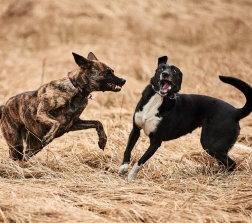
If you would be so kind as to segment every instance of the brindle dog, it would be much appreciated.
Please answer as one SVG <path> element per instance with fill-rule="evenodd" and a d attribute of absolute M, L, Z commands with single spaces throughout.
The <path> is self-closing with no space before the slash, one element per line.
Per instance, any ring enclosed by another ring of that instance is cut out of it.
<path fill-rule="evenodd" d="M 95 128 L 99 137 L 98 146 L 103 150 L 106 144 L 107 138 L 101 122 L 92 120 L 81 120 L 79 117 L 87 105 L 90 97 L 90 93 L 94 91 L 111 91 L 116 92 L 120 91 L 126 80 L 116 77 L 112 69 L 97 59 L 94 54 L 90 52 L 87 59 L 77 54 L 73 53 L 74 58 L 79 68 L 70 72 L 67 77 L 42 85 L 38 90 L 21 93 L 9 99 L 6 104 L 0 107 L 1 127 L 2 133 L 8 144 L 9 148 L 10 158 L 17 160 L 27 160 L 38 152 L 55 138 L 62 136 L 66 132 L 86 129 Z M 26 147 L 22 146 L 25 141 Z"/>

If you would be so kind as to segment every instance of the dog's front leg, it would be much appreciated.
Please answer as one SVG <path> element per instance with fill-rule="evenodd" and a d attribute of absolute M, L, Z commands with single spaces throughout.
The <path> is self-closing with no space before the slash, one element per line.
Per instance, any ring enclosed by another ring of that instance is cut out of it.
<path fill-rule="evenodd" d="M 135 163 L 133 167 L 129 173 L 126 179 L 128 181 L 134 180 L 136 177 L 137 173 L 141 170 L 142 166 L 156 151 L 160 146 L 162 142 L 158 141 L 154 141 L 151 137 L 150 139 L 150 145 L 146 152 L 145 153 L 139 160 L 139 161 Z"/>
<path fill-rule="evenodd" d="M 55 100 L 54 99 L 52 104 L 49 103 L 50 100 L 46 100 L 46 99 L 40 103 L 38 107 L 36 121 L 40 122 L 51 127 L 50 131 L 42 138 L 41 143 L 42 147 L 44 147 L 50 143 L 54 138 L 57 131 L 60 125 L 60 122 L 56 120 L 55 119 L 50 113 L 53 109 L 55 109 L 60 106 L 60 104 L 55 102 Z M 59 106 L 56 106 L 57 105 Z"/>
<path fill-rule="evenodd" d="M 70 127 L 69 131 L 75 131 L 87 129 L 91 128 L 95 128 L 98 134 L 99 139 L 98 144 L 100 149 L 104 150 L 107 141 L 107 137 L 102 124 L 101 122 L 93 120 L 84 120 L 78 119 L 77 121 L 73 123 L 74 124 Z"/>
<path fill-rule="evenodd" d="M 45 147 L 47 145 L 54 139 L 56 132 L 58 129 L 60 125 L 60 123 L 56 120 L 54 120 L 52 116 L 50 114 L 46 113 L 41 113 L 39 114 L 41 115 L 37 116 L 37 120 L 46 124 L 50 126 L 51 126 L 51 128 L 49 132 L 42 138 L 41 143 L 42 147 Z"/>
<path fill-rule="evenodd" d="M 124 155 L 123 163 L 120 167 L 118 172 L 120 176 L 128 172 L 128 168 L 130 161 L 131 152 L 137 141 L 140 135 L 140 129 L 134 124 L 133 123 L 133 128 L 129 136 L 128 143 L 125 150 Z"/>

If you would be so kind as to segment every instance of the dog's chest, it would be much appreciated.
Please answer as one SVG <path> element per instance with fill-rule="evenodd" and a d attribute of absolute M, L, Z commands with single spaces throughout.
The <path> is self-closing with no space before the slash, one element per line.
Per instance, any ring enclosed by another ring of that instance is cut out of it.
<path fill-rule="evenodd" d="M 156 115 L 158 112 L 159 107 L 162 105 L 163 99 L 164 98 L 157 94 L 154 94 L 150 99 L 144 106 L 142 111 L 139 111 L 135 113 L 134 122 L 135 120 L 136 125 L 143 129 L 146 135 L 149 135 L 150 133 L 155 132 L 158 125 L 162 119 L 161 117 L 157 117 Z"/>

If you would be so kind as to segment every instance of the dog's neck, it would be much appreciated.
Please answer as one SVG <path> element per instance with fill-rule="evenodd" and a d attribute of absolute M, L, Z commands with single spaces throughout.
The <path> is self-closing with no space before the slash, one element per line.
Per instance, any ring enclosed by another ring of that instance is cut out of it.
<path fill-rule="evenodd" d="M 80 75 L 79 74 L 79 70 L 75 70 L 73 71 L 68 73 L 68 77 L 71 82 L 75 88 L 77 88 L 80 93 L 85 97 L 88 99 L 93 99 L 92 95 L 90 94 L 89 90 L 88 90 L 84 87 L 84 83 L 81 83 L 85 81 L 81 81 Z"/>

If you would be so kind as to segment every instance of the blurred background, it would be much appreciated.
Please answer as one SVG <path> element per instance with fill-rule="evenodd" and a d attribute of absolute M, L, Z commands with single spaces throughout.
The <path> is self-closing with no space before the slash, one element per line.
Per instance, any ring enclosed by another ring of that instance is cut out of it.
<path fill-rule="evenodd" d="M 237 77 L 251 83 L 252 53 L 252 2 L 248 0 L 235 1 L 229 0 L 217 0 L 201 1 L 197 0 L 159 1 L 147 0 L 143 1 L 123 0 L 115 1 L 109 0 L 105 1 L 99 0 L 88 1 L 80 0 L 73 1 L 65 0 L 60 1 L 38 0 L 1 0 L 0 17 L 0 100 L 3 104 L 9 97 L 24 91 L 37 89 L 41 84 L 56 79 L 65 77 L 68 72 L 76 68 L 71 52 L 75 52 L 85 56 L 91 51 L 95 53 L 98 59 L 112 67 L 117 75 L 127 79 L 127 83 L 120 94 L 104 93 L 97 93 L 97 99 L 90 106 L 118 107 L 123 95 L 127 107 L 134 107 L 144 87 L 154 73 L 157 63 L 157 58 L 164 55 L 169 57 L 168 63 L 178 66 L 184 72 L 183 84 L 181 92 L 205 94 L 223 98 L 238 107 L 244 103 L 243 96 L 218 80 L 218 75 L 227 75 Z"/>
<path fill-rule="evenodd" d="M 219 80 L 218 75 L 234 76 L 252 84 L 252 0 L 179 0 L 175 1 L 161 0 L 156 1 L 148 0 L 137 1 L 133 0 L 74 0 L 0 0 L 0 104 L 4 104 L 10 97 L 25 91 L 36 90 L 44 83 L 66 77 L 68 72 L 77 68 L 72 55 L 72 51 L 85 57 L 92 51 L 99 60 L 107 64 L 114 70 L 116 75 L 127 80 L 120 93 L 104 92 L 94 92 L 95 99 L 91 101 L 80 118 L 100 120 L 103 124 L 109 139 L 104 152 L 99 149 L 97 143 L 98 138 L 95 129 L 68 133 L 55 140 L 27 163 L 19 163 L 8 159 L 8 146 L 0 133 L 0 221 L 7 222 L 178 222 L 251 222 L 251 196 L 252 142 L 252 115 L 240 121 L 241 133 L 230 155 L 237 163 L 237 170 L 228 177 L 222 172 L 216 161 L 208 156 L 200 146 L 200 129 L 179 139 L 164 143 L 155 154 L 144 166 L 135 182 L 127 183 L 117 173 L 132 125 L 132 115 L 143 90 L 154 73 L 157 66 L 158 57 L 168 55 L 168 63 L 177 66 L 183 72 L 182 93 L 204 94 L 222 99 L 237 107 L 242 107 L 245 102 L 244 95 L 232 86 L 223 83 Z M 148 147 L 149 139 L 142 133 L 132 153 L 132 163 L 136 162 Z"/>

